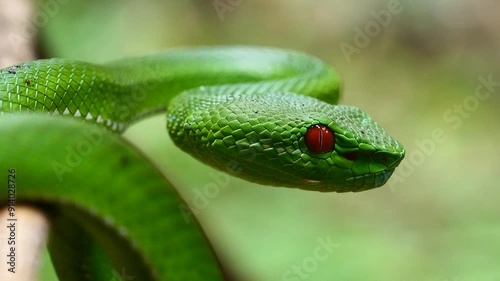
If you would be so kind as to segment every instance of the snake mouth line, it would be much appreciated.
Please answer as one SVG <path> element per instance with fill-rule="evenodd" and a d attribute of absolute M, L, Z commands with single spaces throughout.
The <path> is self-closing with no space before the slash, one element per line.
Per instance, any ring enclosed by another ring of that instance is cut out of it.
<path fill-rule="evenodd" d="M 357 192 L 379 187 L 385 184 L 391 176 L 395 170 L 395 168 L 388 168 L 388 169 L 381 171 L 373 173 L 369 173 L 355 176 L 349 178 L 345 180 L 345 185 L 349 187 L 350 191 Z"/>

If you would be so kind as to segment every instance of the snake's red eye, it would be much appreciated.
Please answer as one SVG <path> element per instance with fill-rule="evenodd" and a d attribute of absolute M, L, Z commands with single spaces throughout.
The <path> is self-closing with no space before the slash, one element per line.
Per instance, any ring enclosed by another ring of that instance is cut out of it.
<path fill-rule="evenodd" d="M 305 135 L 305 142 L 306 146 L 311 152 L 316 153 L 325 153 L 333 150 L 334 146 L 335 138 L 334 134 L 330 128 L 325 125 L 321 124 L 316 124 L 318 125 L 313 125 L 309 127 Z"/>

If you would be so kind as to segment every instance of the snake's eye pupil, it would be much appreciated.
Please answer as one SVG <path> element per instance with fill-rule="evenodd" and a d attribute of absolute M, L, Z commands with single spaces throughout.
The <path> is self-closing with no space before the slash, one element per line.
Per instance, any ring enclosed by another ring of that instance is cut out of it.
<path fill-rule="evenodd" d="M 333 131 L 327 126 L 322 124 L 313 125 L 309 127 L 305 135 L 305 142 L 306 146 L 311 152 L 316 153 L 325 153 L 333 150 L 335 141 L 335 137 Z"/>

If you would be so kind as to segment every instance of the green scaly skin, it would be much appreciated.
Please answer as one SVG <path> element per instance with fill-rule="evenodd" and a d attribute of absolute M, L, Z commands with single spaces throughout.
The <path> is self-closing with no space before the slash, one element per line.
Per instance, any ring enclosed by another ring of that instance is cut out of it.
<path fill-rule="evenodd" d="M 0 155 L 2 172 L 14 166 L 19 174 L 17 194 L 18 202 L 30 202 L 47 209 L 55 224 L 53 237 L 59 237 L 83 254 L 77 260 L 57 243 L 50 243 L 53 259 L 62 264 L 56 266 L 59 276 L 71 280 L 80 280 L 78 263 L 84 263 L 89 274 L 99 280 L 110 280 L 102 264 L 110 263 L 119 270 L 125 267 L 127 274 L 140 276 L 140 280 L 222 280 L 217 260 L 197 223 L 186 224 L 179 208 L 184 203 L 168 182 L 146 159 L 118 135 L 132 123 L 146 116 L 168 109 L 167 126 L 171 137 L 180 148 L 207 164 L 253 182 L 265 185 L 290 187 L 319 191 L 362 191 L 383 185 L 403 158 L 405 149 L 361 110 L 351 106 L 335 105 L 339 99 L 340 80 L 332 68 L 315 58 L 296 52 L 274 49 L 246 47 L 214 47 L 176 50 L 166 53 L 117 61 L 102 65 L 59 59 L 33 61 L 0 70 Z M 304 136 L 308 128 L 316 124 L 326 124 L 335 134 L 334 150 L 323 153 L 312 153 L 306 145 Z M 105 262 L 82 262 L 83 258 L 103 259 L 102 250 L 112 258 Z M 73 236 L 89 243 L 88 247 L 73 245 Z M 74 118 L 60 118 L 54 115 L 70 116 Z M 75 225 L 70 232 L 67 225 Z"/>

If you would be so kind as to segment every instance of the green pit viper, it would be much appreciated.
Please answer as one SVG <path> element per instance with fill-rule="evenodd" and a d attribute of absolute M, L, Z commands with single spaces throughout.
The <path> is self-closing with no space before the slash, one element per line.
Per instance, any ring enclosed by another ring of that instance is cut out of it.
<path fill-rule="evenodd" d="M 124 271 L 136 280 L 223 280 L 224 275 L 217 257 L 197 223 L 186 223 L 179 209 L 184 201 L 158 169 L 120 135 L 130 124 L 152 114 L 167 111 L 167 130 L 175 144 L 197 159 L 213 167 L 258 184 L 327 192 L 363 191 L 384 185 L 405 155 L 404 147 L 391 137 L 364 112 L 353 106 L 337 105 L 342 82 L 334 69 L 317 58 L 299 52 L 269 48 L 237 46 L 219 47 L 177 49 L 158 54 L 115 61 L 102 65 L 62 59 L 39 60 L 20 64 L 0 70 L 0 168 L 6 179 L 10 169 L 16 169 L 16 204 L 35 204 L 51 218 L 51 231 L 48 246 L 57 274 L 61 280 L 113 280 L 112 273 Z"/>

